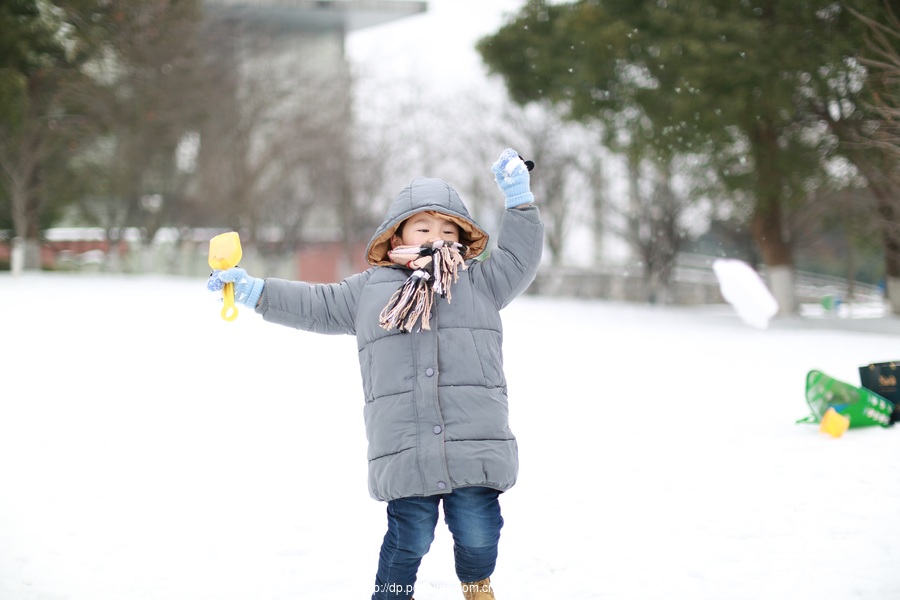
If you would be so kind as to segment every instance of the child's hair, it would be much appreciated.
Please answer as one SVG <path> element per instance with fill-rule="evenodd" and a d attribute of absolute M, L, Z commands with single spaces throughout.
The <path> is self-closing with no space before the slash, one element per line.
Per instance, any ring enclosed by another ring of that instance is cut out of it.
<path fill-rule="evenodd" d="M 411 215 L 405 219 L 398 225 L 393 234 L 399 237 L 402 237 L 405 226 L 408 222 L 420 213 L 416 213 Z M 457 233 L 461 235 L 464 233 L 459 225 L 455 220 L 451 219 L 446 215 L 443 215 L 439 213 L 435 213 L 446 219 L 456 227 Z M 429 212 L 428 210 L 423 212 Z"/>
<path fill-rule="evenodd" d="M 444 212 L 430 208 L 427 208 L 407 216 L 397 224 L 388 226 L 385 222 L 370 242 L 366 251 L 366 261 L 373 266 L 389 266 L 393 264 L 387 254 L 391 248 L 392 236 L 401 234 L 406 222 L 416 214 L 423 212 L 442 217 L 455 224 L 458 229 L 459 241 L 468 248 L 466 259 L 478 257 L 485 249 L 488 243 L 488 234 L 465 215 Z"/>

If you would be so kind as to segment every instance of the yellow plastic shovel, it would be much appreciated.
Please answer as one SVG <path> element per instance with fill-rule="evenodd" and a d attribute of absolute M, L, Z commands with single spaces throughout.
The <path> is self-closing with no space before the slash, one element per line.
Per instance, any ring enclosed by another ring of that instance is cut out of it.
<path fill-rule="evenodd" d="M 211 268 L 215 270 L 224 270 L 236 267 L 242 257 L 242 251 L 238 232 L 228 232 L 216 236 L 210 240 L 208 261 Z M 234 283 L 226 283 L 223 290 L 224 307 L 221 312 L 222 318 L 227 321 L 232 321 L 237 318 L 238 312 L 234 304 Z"/>

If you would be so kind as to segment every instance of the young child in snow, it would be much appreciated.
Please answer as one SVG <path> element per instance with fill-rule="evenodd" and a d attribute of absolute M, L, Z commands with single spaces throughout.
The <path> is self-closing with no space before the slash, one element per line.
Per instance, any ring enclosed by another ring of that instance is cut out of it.
<path fill-rule="evenodd" d="M 487 247 L 488 235 L 472 218 L 454 188 L 438 179 L 416 179 L 400 193 L 367 246 L 368 270 L 332 284 L 252 278 L 241 267 L 212 273 L 207 288 L 217 292 L 227 282 L 235 282 L 235 301 L 254 309 L 268 321 L 314 332 L 356 335 L 365 401 L 364 415 L 368 442 L 368 482 L 371 496 L 387 503 L 388 526 L 379 557 L 373 600 L 411 598 L 420 562 L 431 546 L 441 501 L 454 544 L 455 567 L 466 600 L 495 598 L 489 581 L 495 567 L 502 521 L 498 497 L 515 484 L 518 467 L 516 440 L 508 424 L 507 388 L 502 363 L 502 327 L 499 311 L 527 288 L 535 276 L 542 253 L 543 227 L 530 187 L 530 172 L 516 152 L 507 148 L 491 167 L 506 204 L 496 246 L 486 261 L 473 260 Z"/>

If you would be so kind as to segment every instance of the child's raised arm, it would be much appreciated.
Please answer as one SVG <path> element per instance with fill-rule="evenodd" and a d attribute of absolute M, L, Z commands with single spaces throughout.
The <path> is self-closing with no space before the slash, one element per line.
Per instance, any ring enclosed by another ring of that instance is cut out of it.
<path fill-rule="evenodd" d="M 530 189 L 530 175 L 528 167 L 515 150 L 507 148 L 492 166 L 492 171 L 505 200 L 506 210 L 502 219 L 496 245 L 488 259 L 474 266 L 471 271 L 472 281 L 477 288 L 494 299 L 498 308 L 502 308 L 529 286 L 536 275 L 541 258 L 543 243 L 543 228 L 538 209 L 534 204 L 534 196 Z"/>
<path fill-rule="evenodd" d="M 514 149 L 506 148 L 492 167 L 492 171 L 499 186 L 505 197 L 507 209 L 515 208 L 533 203 L 535 198 L 530 190 L 530 169 Z"/>

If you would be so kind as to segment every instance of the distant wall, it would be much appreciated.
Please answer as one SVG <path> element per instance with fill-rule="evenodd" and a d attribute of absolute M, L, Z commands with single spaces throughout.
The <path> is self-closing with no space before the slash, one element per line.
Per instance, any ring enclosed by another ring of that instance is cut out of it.
<path fill-rule="evenodd" d="M 532 294 L 581 298 L 599 298 L 627 302 L 645 303 L 649 301 L 650 294 L 646 284 L 640 274 L 632 274 L 624 267 L 617 271 L 581 269 L 542 269 L 527 292 Z M 687 305 L 724 303 L 717 281 L 680 280 L 674 282 L 669 290 L 671 304 Z"/>
<path fill-rule="evenodd" d="M 200 277 L 209 273 L 208 258 L 208 242 L 219 230 L 193 230 L 183 237 L 160 235 L 150 246 L 143 246 L 132 232 L 126 232 L 120 242 L 113 244 L 106 240 L 102 230 L 95 228 L 49 229 L 41 246 L 41 264 L 43 269 L 82 272 L 154 273 Z M 261 277 L 276 277 L 290 279 L 300 279 L 313 283 L 326 283 L 337 282 L 350 274 L 363 271 L 370 266 L 364 261 L 365 244 L 361 243 L 344 253 L 341 242 L 325 240 L 299 244 L 295 251 L 281 256 L 267 256 L 244 243 L 241 266 Z M 0 240 L 0 265 L 9 265 L 12 246 L 5 240 Z"/>
<path fill-rule="evenodd" d="M 216 229 L 162 230 L 149 246 L 142 246 L 135 232 L 125 230 L 123 240 L 114 246 L 104 239 L 103 229 L 94 228 L 60 228 L 48 230 L 41 248 L 42 265 L 45 269 L 134 273 L 155 273 L 199 277 L 208 275 L 208 241 L 222 231 Z M 625 263 L 585 267 L 542 268 L 527 293 L 537 295 L 601 299 L 640 303 L 654 302 L 681 305 L 717 304 L 724 302 L 712 265 L 715 257 L 685 254 L 679 256 L 667 298 L 651 298 L 640 268 Z M 349 275 L 363 271 L 370 266 L 364 261 L 365 243 L 359 243 L 345 253 L 340 242 L 326 239 L 298 244 L 295 251 L 281 256 L 270 256 L 245 245 L 241 266 L 257 277 L 274 277 L 318 283 L 337 282 Z M 795 290 L 798 302 L 818 304 L 826 300 L 844 302 L 869 302 L 883 300 L 884 292 L 879 287 L 843 279 L 797 271 Z M 10 248 L 8 241 L 0 238 L 0 269 L 9 264 Z M 760 267 L 760 273 L 765 281 L 765 269 Z"/>

